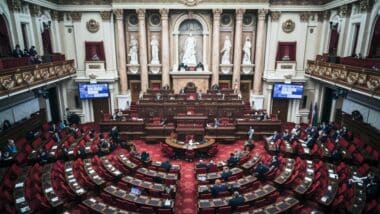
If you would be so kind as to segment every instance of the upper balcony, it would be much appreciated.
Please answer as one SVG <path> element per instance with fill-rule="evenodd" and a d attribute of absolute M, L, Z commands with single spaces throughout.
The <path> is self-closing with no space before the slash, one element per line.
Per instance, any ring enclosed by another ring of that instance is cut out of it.
<path fill-rule="evenodd" d="M 308 66 L 305 72 L 305 75 L 311 78 L 316 79 L 329 84 L 344 88 L 348 90 L 363 94 L 380 100 L 380 72 L 376 71 L 363 67 L 359 67 L 343 64 L 330 63 L 322 61 L 316 60 L 318 61 L 308 60 Z"/>
<path fill-rule="evenodd" d="M 0 99 L 4 99 L 4 98 L 37 88 L 41 86 L 46 85 L 69 78 L 74 75 L 76 71 L 74 67 L 74 60 L 68 60 L 64 61 L 58 61 L 47 63 L 17 67 L 0 70 Z"/>

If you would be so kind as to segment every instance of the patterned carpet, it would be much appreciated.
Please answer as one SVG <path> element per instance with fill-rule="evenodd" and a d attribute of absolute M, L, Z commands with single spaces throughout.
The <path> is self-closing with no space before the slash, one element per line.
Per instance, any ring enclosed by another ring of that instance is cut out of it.
<path fill-rule="evenodd" d="M 175 205 L 174 210 L 176 214 L 193 214 L 197 213 L 197 184 L 195 176 L 194 163 L 199 162 L 197 160 L 190 162 L 183 160 L 171 160 L 171 164 L 177 164 L 181 165 L 181 177 L 178 183 L 177 188 L 176 201 Z M 218 152 L 216 156 L 209 159 L 204 159 L 207 161 L 212 159 L 216 162 L 224 160 L 227 160 L 231 152 L 233 152 L 238 149 L 242 150 L 244 146 L 244 141 L 236 141 L 235 143 L 229 144 L 218 144 Z M 167 159 L 163 154 L 160 149 L 160 144 L 148 144 L 143 141 L 139 140 L 135 140 L 134 143 L 136 147 L 139 152 L 145 151 L 149 152 L 152 160 L 162 161 Z M 257 142 L 255 148 L 251 152 L 251 154 L 255 154 L 268 155 L 265 151 L 264 146 L 264 142 Z"/>

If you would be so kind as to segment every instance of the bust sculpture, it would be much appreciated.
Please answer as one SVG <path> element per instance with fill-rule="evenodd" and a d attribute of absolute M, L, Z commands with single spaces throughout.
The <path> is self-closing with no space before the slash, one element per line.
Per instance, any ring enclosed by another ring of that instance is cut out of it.
<path fill-rule="evenodd" d="M 129 47 L 130 47 L 128 55 L 130 58 L 130 64 L 137 65 L 138 63 L 138 42 L 134 37 L 132 34 L 131 38 Z"/>
<path fill-rule="evenodd" d="M 251 58 L 250 60 L 251 53 L 250 55 L 251 51 L 251 42 L 249 37 L 246 37 L 245 43 L 243 49 L 244 54 L 243 59 L 243 60 L 242 64 L 245 65 L 250 65 L 251 63 Z"/>
<path fill-rule="evenodd" d="M 196 53 L 195 49 L 196 47 L 196 43 L 195 39 L 192 35 L 191 32 L 190 34 L 186 39 L 184 43 L 184 52 L 182 60 L 182 63 L 189 66 L 194 66 L 197 64 L 196 57 Z"/>
<path fill-rule="evenodd" d="M 222 57 L 222 61 L 221 64 L 231 64 L 230 59 L 230 51 L 232 46 L 231 42 L 228 35 L 227 37 L 226 35 L 223 48 L 221 51 L 221 53 L 223 53 Z"/>
<path fill-rule="evenodd" d="M 150 46 L 151 44 L 151 51 L 152 55 L 151 64 L 160 64 L 158 53 L 159 53 L 159 43 L 155 35 L 153 35 L 151 41 Z"/>

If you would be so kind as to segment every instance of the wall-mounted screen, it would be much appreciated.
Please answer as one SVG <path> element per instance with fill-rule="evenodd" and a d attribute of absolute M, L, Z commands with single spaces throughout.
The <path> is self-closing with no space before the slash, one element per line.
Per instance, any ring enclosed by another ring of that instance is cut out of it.
<path fill-rule="evenodd" d="M 108 98 L 109 96 L 109 89 L 108 84 L 104 83 L 90 84 L 84 83 L 80 83 L 79 85 L 79 89 L 80 99 L 89 99 L 104 98 Z"/>
<path fill-rule="evenodd" d="M 302 84 L 289 84 L 279 83 L 275 83 L 273 86 L 273 98 L 276 99 L 302 99 L 302 98 L 304 87 Z"/>

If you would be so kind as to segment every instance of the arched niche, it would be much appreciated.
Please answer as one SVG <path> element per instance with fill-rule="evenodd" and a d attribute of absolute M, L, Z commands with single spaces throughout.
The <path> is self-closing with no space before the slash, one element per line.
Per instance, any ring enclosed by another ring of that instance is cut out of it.
<path fill-rule="evenodd" d="M 185 25 L 193 23 L 194 27 L 199 26 L 198 30 L 193 31 L 193 36 L 200 39 L 196 42 L 198 51 L 199 50 L 202 52 L 196 55 L 202 58 L 196 60 L 204 65 L 204 71 L 208 71 L 209 55 L 207 52 L 209 49 L 210 42 L 209 33 L 209 26 L 206 21 L 201 15 L 197 14 L 184 14 L 179 16 L 175 23 L 173 27 L 172 35 L 173 41 L 173 51 L 174 49 L 173 58 L 173 71 L 177 71 L 178 66 L 181 62 L 181 58 L 183 54 L 183 46 L 182 48 L 183 40 L 189 35 L 191 31 L 186 29 Z"/>

